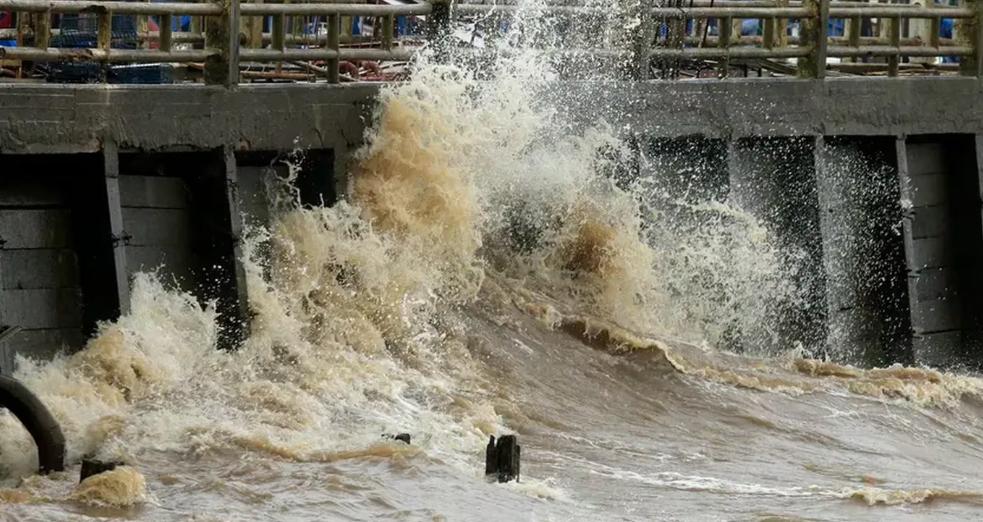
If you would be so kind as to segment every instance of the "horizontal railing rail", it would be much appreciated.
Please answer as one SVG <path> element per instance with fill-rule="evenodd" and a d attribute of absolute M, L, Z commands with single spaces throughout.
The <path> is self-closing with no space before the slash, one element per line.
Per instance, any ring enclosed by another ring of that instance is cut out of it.
<path fill-rule="evenodd" d="M 322 71 L 329 82 L 339 82 L 341 62 L 384 61 L 408 61 L 413 53 L 408 49 L 398 47 L 394 33 L 396 17 L 429 15 L 433 9 L 429 3 L 420 1 L 409 4 L 377 4 L 359 0 L 292 0 L 288 2 L 246 3 L 235 0 L 215 2 L 146 2 L 67 0 L 0 0 L 0 11 L 12 11 L 19 16 L 15 29 L 0 30 L 0 38 L 16 38 L 16 46 L 0 46 L 0 61 L 36 62 L 167 63 L 199 64 L 206 83 L 232 86 L 240 81 L 240 61 L 282 64 L 289 61 L 322 62 L 305 64 L 305 69 Z M 77 37 L 79 32 L 51 28 L 53 15 L 87 15 L 97 17 L 96 45 L 78 48 L 54 47 L 52 38 Z M 382 26 L 377 36 L 371 39 L 342 36 L 341 18 L 354 16 L 374 19 Z M 113 28 L 113 16 L 139 16 L 141 29 L 129 35 L 137 49 L 121 48 L 112 42 L 119 39 Z M 173 31 L 173 22 L 177 16 L 191 16 L 193 20 L 191 31 Z M 323 34 L 311 34 L 305 26 L 310 18 L 323 19 Z M 157 17 L 158 31 L 148 31 L 148 17 Z M 342 42 L 355 46 L 361 41 L 376 45 L 370 48 L 342 47 Z M 270 19 L 271 30 L 263 33 L 263 19 Z M 151 49 L 149 42 L 155 42 L 157 49 Z"/>
<path fill-rule="evenodd" d="M 793 67 L 798 77 L 823 78 L 827 71 L 869 71 L 880 69 L 889 76 L 916 69 L 958 70 L 961 74 L 983 76 L 983 0 L 965 0 L 958 6 L 903 4 L 875 4 L 853 0 L 686 0 L 680 8 L 649 0 L 630 0 L 614 8 L 576 0 L 524 6 L 509 1 L 441 0 L 381 4 L 375 0 L 263 0 L 262 4 L 235 0 L 163 2 L 104 0 L 0 0 L 0 10 L 16 13 L 15 27 L 0 30 L 0 41 L 15 40 L 17 45 L 0 46 L 0 64 L 65 62 L 193 64 L 207 83 L 232 86 L 244 78 L 275 78 L 285 64 L 335 83 L 342 80 L 342 63 L 410 61 L 422 43 L 428 43 L 439 56 L 453 50 L 443 38 L 459 18 L 477 23 L 497 15 L 613 16 L 641 22 L 633 25 L 629 48 L 577 48 L 559 54 L 628 58 L 628 74 L 637 79 L 651 79 L 660 69 L 674 70 L 696 61 L 727 76 L 734 62 L 772 62 L 776 68 Z M 79 38 L 79 32 L 52 26 L 57 16 L 81 15 L 97 19 L 90 38 L 75 48 L 62 45 L 66 39 Z M 415 17 L 426 33 L 413 39 L 398 39 L 394 22 L 402 17 Z M 342 20 L 349 27 L 354 16 L 373 21 L 372 36 L 355 35 L 343 29 Z M 112 21 L 119 16 L 136 17 L 138 28 L 120 37 Z M 241 71 L 246 64 L 276 67 L 276 72 Z M 842 34 L 830 34 L 830 20 L 844 20 Z M 191 17 L 190 28 L 174 29 L 177 17 Z M 747 34 L 740 25 L 747 20 L 756 20 L 755 33 Z M 943 36 L 942 23 L 955 27 Z M 293 78 L 302 73 L 293 72 L 282 77 Z"/>

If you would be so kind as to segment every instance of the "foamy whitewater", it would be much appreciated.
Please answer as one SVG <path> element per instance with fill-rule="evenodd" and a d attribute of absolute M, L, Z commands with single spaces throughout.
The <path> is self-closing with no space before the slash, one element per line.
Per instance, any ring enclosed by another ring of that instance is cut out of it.
<path fill-rule="evenodd" d="M 288 187 L 270 187 L 275 213 L 270 227 L 251 230 L 244 248 L 252 319 L 250 336 L 235 353 L 216 350 L 217 316 L 213 307 L 168 287 L 152 273 L 133 280 L 131 314 L 103 326 L 83 350 L 46 363 L 21 359 L 15 376 L 41 397 L 60 423 L 68 441 L 69 471 L 37 477 L 34 444 L 13 417 L 0 415 L 0 515 L 7 520 L 73 520 L 104 517 L 144 520 L 577 520 L 976 519 L 983 508 L 981 421 L 983 381 L 974 376 L 903 367 L 861 369 L 843 358 L 814 359 L 815 347 L 776 338 L 773 328 L 783 311 L 808 304 L 794 282 L 798 253 L 775 245 L 764 225 L 730 201 L 674 202 L 699 217 L 683 225 L 661 207 L 645 172 L 658 166 L 642 157 L 641 176 L 633 176 L 632 148 L 603 120 L 586 129 L 548 99 L 559 73 L 548 58 L 513 38 L 487 44 L 501 53 L 481 63 L 479 76 L 466 61 L 438 65 L 423 56 L 409 81 L 383 90 L 365 146 L 355 157 L 347 200 L 331 208 L 299 209 Z M 487 436 L 515 432 L 523 446 L 522 482 L 501 485 L 482 476 Z M 122 460 L 129 465 L 76 483 L 82 455 Z M 720 349 L 734 335 L 745 340 L 743 356 Z M 399 431 L 413 434 L 411 446 L 381 437 Z M 617 44 L 618 26 L 595 36 Z M 540 25 L 516 32 L 536 40 Z"/>

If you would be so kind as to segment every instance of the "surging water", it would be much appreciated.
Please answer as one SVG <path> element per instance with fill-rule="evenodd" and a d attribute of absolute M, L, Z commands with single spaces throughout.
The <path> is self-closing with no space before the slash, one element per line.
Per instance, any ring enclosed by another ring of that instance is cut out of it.
<path fill-rule="evenodd" d="M 8 416 L 0 417 L 0 447 L 9 489 L 0 490 L 3 516 L 15 519 L 71 519 L 77 516 L 127 516 L 150 520 L 343 519 L 605 519 L 817 517 L 831 519 L 968 516 L 983 503 L 983 484 L 973 475 L 983 447 L 978 437 L 981 382 L 973 377 L 900 367 L 866 370 L 804 358 L 791 347 L 771 358 L 742 357 L 713 349 L 735 327 L 753 340 L 776 314 L 769 301 L 796 302 L 795 285 L 779 265 L 785 255 L 755 218 L 724 201 L 687 204 L 699 218 L 688 228 L 646 205 L 652 187 L 618 183 L 631 175 L 631 150 L 605 122 L 577 131 L 562 109 L 543 102 L 556 74 L 542 54 L 512 45 L 480 71 L 420 61 L 410 82 L 384 90 L 366 147 L 357 155 L 349 201 L 327 209 L 281 205 L 268 229 L 253 230 L 245 248 L 252 320 L 250 337 L 236 353 L 217 351 L 216 312 L 192 297 L 166 288 L 154 274 L 138 275 L 133 284 L 132 313 L 103 328 L 83 351 L 48 362 L 19 361 L 17 376 L 41 397 L 65 429 L 72 464 L 88 453 L 126 461 L 130 466 L 75 487 L 76 469 L 47 477 L 30 476 L 35 459 L 27 434 Z M 521 484 L 491 485 L 481 476 L 486 435 L 518 431 L 525 449 Z M 381 433 L 411 432 L 412 446 L 383 439 Z"/>

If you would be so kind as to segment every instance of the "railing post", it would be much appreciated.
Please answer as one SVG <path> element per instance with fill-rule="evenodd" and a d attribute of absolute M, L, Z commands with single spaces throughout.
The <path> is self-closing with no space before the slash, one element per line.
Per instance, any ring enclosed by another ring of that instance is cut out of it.
<path fill-rule="evenodd" d="M 37 14 L 36 23 L 34 29 L 35 47 L 42 49 L 46 49 L 49 47 L 51 35 L 51 22 L 52 14 L 49 9 L 48 11 Z"/>
<path fill-rule="evenodd" d="M 147 48 L 148 46 L 149 38 L 142 37 L 145 35 L 149 36 L 149 17 L 146 15 L 137 15 L 136 19 L 136 23 L 138 38 L 138 48 Z M 149 0 L 141 0 L 147 4 L 151 1 Z"/>
<path fill-rule="evenodd" d="M 638 0 L 637 12 L 638 26 L 634 35 L 632 65 L 631 77 L 635 80 L 644 81 L 650 79 L 651 65 L 651 50 L 654 37 L 655 24 L 652 14 L 652 0 Z"/>
<path fill-rule="evenodd" d="M 339 76 L 339 59 L 337 54 L 340 50 L 340 33 L 341 29 L 340 22 L 340 15 L 336 14 L 332 14 L 328 16 L 327 47 L 335 52 L 335 57 L 327 61 L 328 79 L 328 83 L 338 83 L 340 79 Z"/>
<path fill-rule="evenodd" d="M 172 48 L 172 15 L 168 14 L 160 15 L 159 32 L 159 51 L 164 52 L 170 52 Z"/>
<path fill-rule="evenodd" d="M 190 30 L 196 37 L 201 36 L 202 32 L 202 16 L 191 16 Z"/>
<path fill-rule="evenodd" d="M 724 50 L 730 47 L 734 25 L 732 17 L 722 17 L 718 19 L 718 38 L 717 47 Z M 729 76 L 730 59 L 725 57 L 720 62 L 720 70 L 719 74 L 721 78 Z"/>
<path fill-rule="evenodd" d="M 251 16 L 240 20 L 240 27 L 247 37 L 247 44 L 249 48 L 263 48 L 263 28 L 264 16 Z M 263 0 L 251 0 L 251 3 L 263 4 Z M 240 0 L 240 2 L 250 3 L 248 0 Z"/>
<path fill-rule="evenodd" d="M 856 48 L 859 47 L 862 27 L 862 18 L 858 16 L 854 16 L 849 19 L 848 32 L 848 40 L 849 46 Z M 859 62 L 859 57 L 852 57 L 851 62 L 855 63 Z"/>
<path fill-rule="evenodd" d="M 286 21 L 283 15 L 273 15 L 271 22 L 271 45 L 272 49 L 283 52 L 286 48 Z M 282 67 L 282 62 L 277 62 L 277 71 L 279 72 Z"/>
<path fill-rule="evenodd" d="M 383 26 L 382 29 L 382 47 L 387 50 L 391 50 L 393 46 L 395 27 L 394 29 L 395 21 L 393 15 L 389 14 L 381 18 Z"/>
<path fill-rule="evenodd" d="M 974 50 L 973 56 L 965 56 L 960 58 L 960 75 L 983 77 L 983 0 L 964 0 L 967 7 L 973 9 L 975 17 L 967 19 L 962 19 L 957 27 L 957 37 L 961 45 L 972 46 Z"/>
<path fill-rule="evenodd" d="M 449 50 L 447 39 L 451 17 L 451 0 L 431 0 L 432 12 L 428 15 L 427 36 L 429 43 L 433 48 L 436 59 L 442 61 L 447 59 Z"/>
<path fill-rule="evenodd" d="M 900 16 L 890 17 L 889 38 L 890 45 L 899 51 L 902 19 Z M 898 74 L 900 59 L 900 55 L 896 53 L 888 57 L 888 76 L 892 77 L 896 77 Z"/>
<path fill-rule="evenodd" d="M 98 13 L 98 25 L 97 44 L 98 48 L 104 50 L 107 55 L 110 53 L 112 37 L 112 12 L 108 10 Z"/>
<path fill-rule="evenodd" d="M 763 23 L 763 47 L 767 49 L 773 49 L 775 46 L 777 37 L 776 32 L 778 19 L 774 17 L 769 17 L 758 23 Z"/>
<path fill-rule="evenodd" d="M 806 44 L 811 46 L 809 55 L 798 60 L 798 73 L 801 78 L 825 78 L 829 4 L 829 0 L 803 0 L 803 6 L 809 8 L 812 15 L 801 20 L 800 45 Z"/>
<path fill-rule="evenodd" d="M 240 17 L 239 12 L 240 0 L 221 0 L 220 4 L 224 9 L 224 13 L 219 16 L 208 17 L 206 21 L 205 48 L 217 50 L 218 54 L 207 59 L 205 63 L 204 78 L 206 84 L 221 85 L 228 87 L 237 86 L 239 79 L 239 37 Z"/>
<path fill-rule="evenodd" d="M 776 29 L 778 41 L 776 42 L 777 47 L 782 48 L 787 47 L 788 43 L 788 18 L 782 18 L 778 20 Z M 777 0 L 775 4 L 779 7 L 788 7 L 789 0 Z"/>
<path fill-rule="evenodd" d="M 112 12 L 108 10 L 104 10 L 98 13 L 98 22 L 97 45 L 99 49 L 103 50 L 106 54 L 106 59 L 101 65 L 101 73 L 102 81 L 108 80 L 109 64 L 109 56 L 111 52 L 112 40 Z"/>

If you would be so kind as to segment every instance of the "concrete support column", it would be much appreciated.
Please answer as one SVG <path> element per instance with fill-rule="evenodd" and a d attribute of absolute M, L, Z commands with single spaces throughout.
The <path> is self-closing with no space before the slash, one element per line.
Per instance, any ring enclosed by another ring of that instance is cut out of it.
<path fill-rule="evenodd" d="M 128 313 L 130 304 L 128 276 L 124 246 L 127 240 L 123 225 L 120 197 L 118 151 L 115 143 L 107 139 L 103 144 L 101 172 L 96 169 L 72 181 L 71 197 L 73 217 L 72 228 L 78 261 L 82 299 L 82 331 L 86 336 L 94 333 L 98 322 L 117 319 L 121 313 Z"/>
<path fill-rule="evenodd" d="M 777 326 L 779 347 L 790 348 L 797 342 L 818 355 L 825 348 L 827 311 L 825 306 L 826 282 L 822 268 L 823 250 L 814 166 L 814 144 L 811 138 L 797 137 L 793 138 L 750 138 L 731 142 L 728 151 L 728 165 L 730 177 L 730 201 L 756 217 L 769 231 L 773 247 L 779 251 L 790 281 L 796 288 L 796 302 L 780 304 L 784 308 L 776 311 L 782 319 Z"/>
<path fill-rule="evenodd" d="M 827 345 L 830 352 L 856 363 L 883 365 L 911 360 L 911 335 L 905 248 L 899 229 L 900 213 L 894 140 L 889 138 L 821 138 L 817 139 L 815 160 L 823 254 L 823 268 L 827 283 L 826 296 L 829 330 Z"/>
<path fill-rule="evenodd" d="M 112 254 L 115 289 L 117 305 L 119 315 L 130 313 L 130 302 L 128 272 L 125 247 L 128 237 L 123 227 L 123 222 L 119 181 L 119 170 L 118 149 L 115 143 L 111 141 L 105 141 L 103 147 L 103 156 L 105 176 L 105 187 L 112 246 Z"/>
<path fill-rule="evenodd" d="M 195 251 L 198 257 L 196 275 L 198 295 L 205 299 L 217 299 L 219 314 L 219 347 L 225 349 L 234 349 L 248 336 L 249 316 L 245 273 L 241 261 L 241 238 L 243 226 L 239 200 L 236 161 L 233 148 L 226 146 L 208 153 L 207 162 L 200 174 L 189 180 L 189 186 L 194 197 L 193 213 Z"/>

